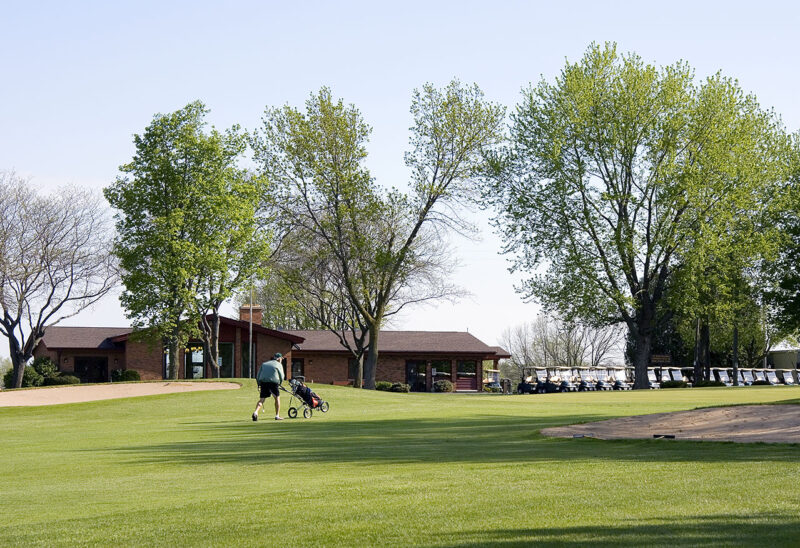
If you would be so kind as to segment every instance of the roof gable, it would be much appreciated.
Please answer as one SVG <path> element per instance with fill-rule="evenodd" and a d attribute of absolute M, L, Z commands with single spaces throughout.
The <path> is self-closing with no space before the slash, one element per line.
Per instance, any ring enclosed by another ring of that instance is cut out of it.
<path fill-rule="evenodd" d="M 117 339 L 122 336 L 127 336 L 134 330 L 129 327 L 125 328 L 103 327 L 72 327 L 52 326 L 46 328 L 42 343 L 49 349 L 113 349 L 117 348 L 112 339 Z"/>

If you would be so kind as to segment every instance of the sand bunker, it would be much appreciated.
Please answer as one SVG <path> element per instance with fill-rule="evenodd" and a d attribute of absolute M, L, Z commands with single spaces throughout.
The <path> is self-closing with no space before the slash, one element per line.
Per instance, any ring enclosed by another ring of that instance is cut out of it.
<path fill-rule="evenodd" d="M 544 435 L 554 437 L 569 437 L 582 436 L 604 439 L 651 439 L 656 435 L 672 435 L 677 440 L 789 443 L 800 443 L 800 405 L 752 405 L 703 409 L 620 418 L 570 426 L 547 428 L 540 431 Z"/>
<path fill-rule="evenodd" d="M 181 382 L 161 382 L 127 383 L 92 385 L 80 385 L 56 387 L 45 387 L 37 389 L 26 390 L 4 391 L 0 392 L 0 407 L 23 406 L 37 406 L 84 402 L 119 398 L 210 390 L 239 389 L 240 385 L 236 383 L 222 382 Z"/>

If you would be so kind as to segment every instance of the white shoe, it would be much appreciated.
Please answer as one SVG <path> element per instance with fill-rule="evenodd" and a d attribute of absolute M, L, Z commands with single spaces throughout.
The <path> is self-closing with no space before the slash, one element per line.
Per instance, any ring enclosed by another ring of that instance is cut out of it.
<path fill-rule="evenodd" d="M 275 418 L 275 420 L 283 420 L 283 417 L 276 415 Z"/>
<path fill-rule="evenodd" d="M 252 415 L 252 419 L 253 421 L 257 421 L 258 420 L 258 416 L 257 412 L 254 412 Z"/>

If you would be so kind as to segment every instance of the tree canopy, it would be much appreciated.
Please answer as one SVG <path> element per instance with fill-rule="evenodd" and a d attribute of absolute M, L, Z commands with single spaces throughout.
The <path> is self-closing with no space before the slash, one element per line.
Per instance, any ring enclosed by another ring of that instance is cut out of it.
<path fill-rule="evenodd" d="M 455 290 L 447 282 L 441 237 L 445 228 L 467 228 L 457 212 L 458 206 L 475 195 L 473 180 L 485 150 L 498 142 L 505 110 L 484 100 L 482 92 L 475 86 L 466 86 L 454 81 L 442 91 L 428 84 L 414 93 L 411 110 L 414 119 L 410 150 L 406 155 L 406 164 L 411 170 L 410 192 L 391 191 L 376 185 L 364 164 L 367 155 L 366 144 L 370 131 L 356 108 L 333 99 L 329 89 L 323 89 L 306 102 L 306 113 L 290 107 L 268 109 L 254 146 L 264 174 L 282 188 L 286 214 L 293 219 L 293 230 L 308 233 L 302 240 L 319 244 L 316 255 L 346 296 L 366 337 L 359 353 L 367 352 L 364 368 L 365 387 L 374 388 L 378 351 L 378 336 L 385 319 L 410 304 L 448 296 Z"/>
<path fill-rule="evenodd" d="M 531 277 L 518 289 L 525 297 L 535 299 L 569 319 L 581 319 L 599 324 L 626 323 L 633 341 L 637 386 L 643 387 L 650 356 L 656 305 L 663 298 L 665 286 L 695 242 L 714 242 L 732 226 L 737 216 L 757 208 L 786 177 L 786 136 L 777 115 L 760 107 L 754 96 L 743 93 L 735 80 L 716 74 L 699 83 L 684 61 L 660 68 L 645 64 L 636 54 L 619 55 L 614 44 L 592 45 L 581 60 L 567 65 L 553 83 L 543 81 L 526 89 L 513 116 L 509 148 L 491 157 L 485 196 L 497 209 L 496 225 L 506 240 L 504 251 L 513 255 L 514 269 L 531 272 Z"/>
<path fill-rule="evenodd" d="M 205 131 L 206 107 L 198 100 L 173 113 L 156 115 L 143 134 L 135 136 L 136 153 L 130 163 L 121 166 L 122 175 L 104 193 L 116 211 L 117 236 L 114 248 L 122 267 L 122 280 L 125 287 L 121 300 L 134 324 L 168 343 L 171 377 L 178 375 L 177 355 L 191 335 L 198 334 L 206 340 L 212 364 L 217 365 L 218 308 L 261 266 L 267 242 L 256 215 L 263 190 L 262 180 L 246 173 L 237 166 L 247 142 L 236 126 L 225 132 Z M 215 319 L 210 326 L 205 317 L 210 312 Z"/>

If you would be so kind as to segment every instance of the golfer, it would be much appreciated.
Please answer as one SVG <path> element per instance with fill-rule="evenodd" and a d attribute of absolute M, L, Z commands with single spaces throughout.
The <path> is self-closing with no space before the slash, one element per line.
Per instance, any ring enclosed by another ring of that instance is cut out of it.
<path fill-rule="evenodd" d="M 282 353 L 276 353 L 271 360 L 262 363 L 257 375 L 257 380 L 260 392 L 260 398 L 252 415 L 252 420 L 257 422 L 259 410 L 263 407 L 265 399 L 272 395 L 275 401 L 275 420 L 284 420 L 280 415 L 280 403 L 279 386 L 284 380 L 284 373 L 282 365 L 280 361 L 282 357 Z"/>

